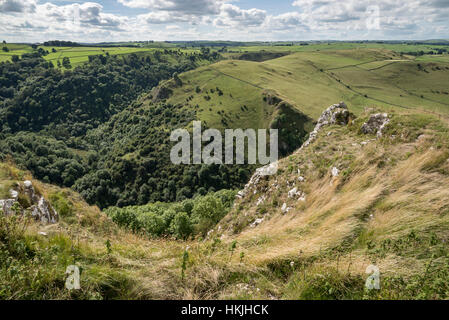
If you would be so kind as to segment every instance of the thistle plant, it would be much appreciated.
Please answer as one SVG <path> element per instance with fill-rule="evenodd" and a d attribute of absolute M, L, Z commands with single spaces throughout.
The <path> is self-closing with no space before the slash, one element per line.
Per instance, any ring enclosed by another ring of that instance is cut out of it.
<path fill-rule="evenodd" d="M 187 249 L 186 249 L 183 254 L 182 261 L 182 267 L 181 265 L 182 270 L 181 275 L 183 281 L 185 277 L 185 272 L 187 268 L 187 263 L 189 258 L 189 254 Z"/>
<path fill-rule="evenodd" d="M 232 260 L 232 257 L 237 245 L 237 241 L 234 240 L 231 244 L 229 249 L 231 252 L 230 256 L 230 260 Z"/>
<path fill-rule="evenodd" d="M 111 243 L 109 239 L 107 239 L 107 242 L 106 240 L 105 245 L 107 250 L 107 254 L 110 255 L 112 252 Z"/>

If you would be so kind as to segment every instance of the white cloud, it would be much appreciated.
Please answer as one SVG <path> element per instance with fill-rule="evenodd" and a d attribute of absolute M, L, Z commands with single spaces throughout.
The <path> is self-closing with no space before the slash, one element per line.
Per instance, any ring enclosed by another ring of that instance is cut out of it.
<path fill-rule="evenodd" d="M 156 12 L 152 12 L 145 14 L 143 14 L 138 16 L 138 20 L 145 24 L 163 24 L 181 22 L 186 22 L 191 21 L 191 17 L 184 15 L 173 15 L 167 12 L 161 11 L 154 11 Z"/>
<path fill-rule="evenodd" d="M 214 21 L 215 26 L 232 26 L 237 27 L 241 26 L 246 27 L 254 27 L 259 26 L 265 22 L 267 15 L 267 11 L 254 8 L 246 10 L 241 9 L 235 5 L 229 4 L 223 4 L 221 7 L 221 11 L 218 17 Z"/>
<path fill-rule="evenodd" d="M 398 39 L 449 38 L 449 0 L 409 0 L 401 2 L 394 0 L 276 0 L 287 1 L 292 6 L 282 12 L 274 14 L 264 7 L 265 3 L 254 2 L 254 8 L 242 8 L 237 0 L 113 0 L 127 7 L 128 16 L 108 12 L 109 6 L 100 4 L 103 0 L 92 0 L 100 2 L 82 2 L 59 0 L 53 3 L 49 0 L 0 0 L 0 34 L 6 39 L 16 41 L 27 41 L 46 40 L 55 38 L 79 41 L 143 40 L 147 39 L 162 40 L 166 38 L 175 39 L 267 40 L 354 39 Z M 370 25 L 377 11 L 373 7 L 379 9 L 378 28 L 371 29 Z"/>
<path fill-rule="evenodd" d="M 16 13 L 33 12 L 35 9 L 36 5 L 36 1 L 34 0 L 0 0 L 0 13 Z"/>
<path fill-rule="evenodd" d="M 198 16 L 218 14 L 220 9 L 220 5 L 225 1 L 223 0 L 154 0 L 117 0 L 122 4 L 129 7 L 134 8 L 140 8 L 163 11 L 169 11 L 180 14 L 185 15 L 193 15 Z"/>
<path fill-rule="evenodd" d="M 445 17 L 447 25 L 447 18 L 449 15 L 449 0 L 410 0 L 401 2 L 394 0 L 365 0 L 361 1 L 355 0 L 342 1 L 320 0 L 296 0 L 291 4 L 299 9 L 305 22 L 311 29 L 316 31 L 329 30 L 349 30 L 370 31 L 369 22 L 376 18 L 379 20 L 379 30 L 387 34 L 396 31 L 411 30 L 415 30 L 415 32 L 428 33 L 436 26 L 431 24 L 432 21 L 442 21 L 442 17 Z M 371 16 L 378 13 L 377 17 Z"/>
<path fill-rule="evenodd" d="M 57 5 L 48 2 L 41 4 L 35 4 L 32 10 L 25 12 L 18 13 L 14 11 L 0 12 L 1 29 L 1 33 L 8 34 L 14 34 L 15 38 L 14 41 L 40 41 L 58 38 L 62 39 L 84 41 L 92 41 L 93 38 L 101 40 L 107 34 L 109 38 L 111 34 L 123 31 L 127 26 L 128 18 L 103 12 L 103 6 L 98 3 L 90 2 L 86 2 L 81 4 L 75 3 L 64 5 Z"/>

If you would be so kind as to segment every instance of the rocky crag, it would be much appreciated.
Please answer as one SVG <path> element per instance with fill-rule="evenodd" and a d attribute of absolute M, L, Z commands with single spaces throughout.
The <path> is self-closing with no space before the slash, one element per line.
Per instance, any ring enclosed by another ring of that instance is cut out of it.
<path fill-rule="evenodd" d="M 31 181 L 26 180 L 22 183 L 17 183 L 10 191 L 10 199 L 0 199 L 0 212 L 7 216 L 15 214 L 30 214 L 35 220 L 45 224 L 50 224 L 58 222 L 59 216 L 55 209 L 51 205 L 40 193 L 36 191 Z"/>

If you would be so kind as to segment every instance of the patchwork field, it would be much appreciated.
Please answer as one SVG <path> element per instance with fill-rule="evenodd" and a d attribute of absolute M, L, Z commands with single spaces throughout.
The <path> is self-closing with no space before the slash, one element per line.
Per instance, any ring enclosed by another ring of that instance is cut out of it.
<path fill-rule="evenodd" d="M 156 50 L 149 48 L 115 47 L 60 47 L 40 46 L 37 48 L 41 48 L 49 52 L 49 54 L 43 57 L 48 61 L 52 61 L 56 68 L 57 66 L 57 61 L 62 62 L 63 57 L 67 57 L 70 59 L 72 67 L 76 67 L 78 65 L 88 61 L 88 56 L 93 55 L 107 54 L 114 55 L 122 55 L 140 52 L 146 52 Z M 0 51 L 0 61 L 10 61 L 13 55 L 17 55 L 19 56 L 25 53 L 30 53 L 34 50 L 29 45 L 7 44 L 6 46 L 9 50 L 8 52 Z M 57 52 L 52 52 L 53 48 Z"/>

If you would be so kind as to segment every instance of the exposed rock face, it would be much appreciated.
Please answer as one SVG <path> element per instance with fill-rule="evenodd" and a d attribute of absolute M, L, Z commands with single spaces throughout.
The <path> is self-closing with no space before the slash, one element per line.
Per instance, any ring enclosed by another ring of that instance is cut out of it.
<path fill-rule="evenodd" d="M 58 214 L 47 200 L 43 196 L 36 193 L 31 181 L 25 181 L 24 183 L 19 185 L 16 190 L 10 190 L 10 193 L 13 199 L 0 200 L 0 210 L 6 215 L 10 215 L 19 213 L 23 213 L 26 211 L 30 212 L 32 217 L 36 220 L 45 224 L 57 222 L 59 218 Z M 20 193 L 24 196 L 22 201 L 19 204 L 19 197 Z M 26 208 L 22 207 L 26 205 Z"/>
<path fill-rule="evenodd" d="M 380 113 L 372 115 L 371 116 L 368 121 L 363 124 L 361 128 L 361 131 L 365 134 L 376 134 L 378 138 L 382 137 L 383 130 L 390 120 L 388 117 L 388 114 L 384 113 Z"/>
<path fill-rule="evenodd" d="M 309 134 L 309 138 L 303 145 L 300 150 L 309 145 L 315 140 L 321 128 L 325 126 L 334 124 L 343 125 L 347 125 L 349 121 L 351 114 L 347 108 L 346 104 L 343 102 L 338 103 L 340 104 L 335 104 L 326 109 L 322 114 L 318 120 L 316 125 L 313 131 Z"/>
<path fill-rule="evenodd" d="M 153 98 L 153 102 L 157 102 L 158 101 L 167 99 L 172 95 L 173 91 L 173 90 L 163 85 L 161 85 L 152 90 Z"/>
<path fill-rule="evenodd" d="M 9 215 L 15 214 L 13 207 L 16 202 L 16 200 L 14 199 L 8 199 L 4 200 L 0 200 L 0 211 L 1 211 L 6 215 L 8 216 Z"/>
<path fill-rule="evenodd" d="M 297 152 L 306 147 L 315 140 L 321 128 L 327 125 L 335 124 L 342 125 L 347 125 L 352 115 L 347 108 L 346 104 L 343 101 L 338 104 L 335 104 L 326 109 L 322 114 L 318 120 L 314 130 L 310 133 L 309 138 Z M 258 190 L 259 183 L 267 178 L 267 176 L 275 174 L 277 171 L 278 163 L 276 162 L 257 169 L 243 190 L 239 191 L 236 197 L 241 200 L 252 191 L 254 195 L 259 191 L 264 191 L 262 190 Z M 296 188 L 289 191 L 289 198 L 295 198 L 301 201 L 305 201 L 306 196 L 305 193 Z M 289 209 L 286 205 L 281 210 L 285 213 L 289 211 Z M 298 179 L 299 183 L 305 180 L 301 175 Z"/>

